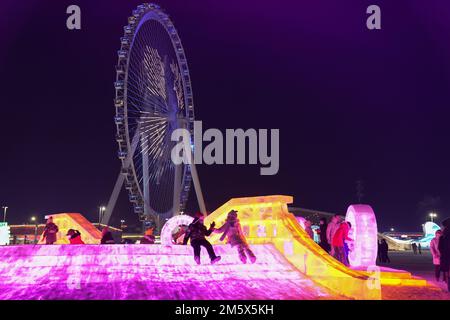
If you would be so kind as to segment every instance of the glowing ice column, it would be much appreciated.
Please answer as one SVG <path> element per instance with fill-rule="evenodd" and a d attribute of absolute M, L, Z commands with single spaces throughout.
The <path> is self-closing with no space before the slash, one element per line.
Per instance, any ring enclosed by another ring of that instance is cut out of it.
<path fill-rule="evenodd" d="M 373 209 L 368 205 L 351 205 L 347 210 L 346 221 L 350 222 L 352 226 L 348 236 L 354 240 L 353 247 L 349 254 L 349 261 L 351 266 L 362 266 L 366 267 L 376 265 L 377 252 L 378 248 L 377 237 L 377 224 L 375 215 Z"/>

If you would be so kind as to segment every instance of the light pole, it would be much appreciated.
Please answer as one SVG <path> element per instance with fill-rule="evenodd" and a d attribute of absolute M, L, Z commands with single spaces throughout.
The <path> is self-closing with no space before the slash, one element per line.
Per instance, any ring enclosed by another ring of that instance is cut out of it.
<path fill-rule="evenodd" d="M 100 206 L 99 209 L 99 219 L 98 224 L 100 229 L 100 224 L 102 220 L 103 215 L 106 209 L 106 207 L 104 206 Z"/>
<path fill-rule="evenodd" d="M 4 213 L 3 222 L 6 222 L 6 214 L 8 207 L 6 206 L 1 207 L 3 208 Z"/>
<path fill-rule="evenodd" d="M 434 222 L 434 218 L 438 217 L 437 216 L 437 214 L 432 212 L 433 213 L 429 213 L 429 216 L 431 220 L 431 222 Z"/>
<path fill-rule="evenodd" d="M 33 216 L 32 215 L 31 220 L 35 225 L 34 240 L 34 244 L 38 243 L 37 242 L 37 237 L 38 225 L 36 219 L 36 218 L 37 217 Z"/>

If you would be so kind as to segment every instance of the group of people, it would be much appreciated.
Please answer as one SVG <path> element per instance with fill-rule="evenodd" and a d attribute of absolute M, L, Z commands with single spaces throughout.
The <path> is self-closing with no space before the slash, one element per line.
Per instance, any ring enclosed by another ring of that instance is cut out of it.
<path fill-rule="evenodd" d="M 412 245 L 411 246 L 414 253 L 415 254 L 420 253 L 418 254 L 422 254 L 422 248 L 420 243 L 416 244 L 417 243 L 412 243 Z"/>
<path fill-rule="evenodd" d="M 241 262 L 245 264 L 248 258 L 251 263 L 255 263 L 256 257 L 248 245 L 237 215 L 237 211 L 231 210 L 228 214 L 225 223 L 219 228 L 215 228 L 215 222 L 211 223 L 208 229 L 204 224 L 204 215 L 201 213 L 197 213 L 192 223 L 188 227 L 184 237 L 183 244 L 186 245 L 189 239 L 194 252 L 194 259 L 197 264 L 201 263 L 200 255 L 202 246 L 205 247 L 208 253 L 211 263 L 214 264 L 221 260 L 221 257 L 216 255 L 213 247 L 206 237 L 211 235 L 213 232 L 222 233 L 220 240 L 223 241 L 226 237 L 228 245 L 229 244 L 237 249 Z"/>
<path fill-rule="evenodd" d="M 197 213 L 192 223 L 187 228 L 184 233 L 183 244 L 186 245 L 189 239 L 194 251 L 194 259 L 197 264 L 201 262 L 200 258 L 201 246 L 205 247 L 207 251 L 212 264 L 216 263 L 221 260 L 221 257 L 216 255 L 213 247 L 206 237 L 211 235 L 213 232 L 222 233 L 220 240 L 222 241 L 226 239 L 228 244 L 237 249 L 241 262 L 246 263 L 248 258 L 252 264 L 256 261 L 256 257 L 250 248 L 247 242 L 238 218 L 237 211 L 231 210 L 228 214 L 225 223 L 219 228 L 215 228 L 215 224 L 213 221 L 208 230 L 204 224 L 204 215 L 201 213 Z M 53 222 L 53 218 L 49 217 L 46 224 L 43 235 L 46 244 L 50 245 L 56 242 L 57 238 L 57 234 L 59 230 L 57 225 Z M 73 229 L 69 229 L 66 236 L 71 244 L 84 244 L 80 231 Z M 106 225 L 102 231 L 101 244 L 115 244 L 114 238 Z M 141 243 L 147 243 L 152 244 L 156 241 L 153 233 L 153 229 L 148 229 L 145 234 Z"/>
<path fill-rule="evenodd" d="M 45 241 L 45 244 L 50 245 L 54 244 L 57 240 L 57 234 L 59 230 L 58 226 L 53 222 L 53 217 L 50 216 L 47 220 L 45 228 L 42 236 Z M 81 237 L 81 233 L 77 230 L 73 229 L 69 229 L 66 235 L 67 239 L 68 239 L 70 244 L 85 244 Z M 102 231 L 101 244 L 114 244 L 115 242 L 111 232 L 107 226 L 105 226 Z"/>
<path fill-rule="evenodd" d="M 338 215 L 334 215 L 328 224 L 326 218 L 321 218 L 319 230 L 320 234 L 320 241 L 319 245 L 327 252 L 329 253 L 339 261 L 345 265 L 349 267 L 349 261 L 348 257 L 353 240 L 349 237 L 349 233 L 352 227 L 350 222 L 344 220 L 342 216 Z"/>
<path fill-rule="evenodd" d="M 450 219 L 447 219 L 442 222 L 443 229 L 436 231 L 435 236 L 430 243 L 430 249 L 433 259 L 433 263 L 435 267 L 435 275 L 436 281 L 440 281 L 440 276 L 442 273 L 442 280 L 447 283 L 448 289 L 450 291 L 449 271 L 450 265 Z"/>

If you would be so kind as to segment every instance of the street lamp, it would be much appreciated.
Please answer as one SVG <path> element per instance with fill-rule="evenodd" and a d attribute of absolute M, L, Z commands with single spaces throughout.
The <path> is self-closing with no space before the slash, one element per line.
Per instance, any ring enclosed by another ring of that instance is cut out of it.
<path fill-rule="evenodd" d="M 4 212 L 3 222 L 6 222 L 6 214 L 8 207 L 6 206 L 1 207 L 3 208 Z"/>
<path fill-rule="evenodd" d="M 104 212 L 106 211 L 106 207 L 105 206 L 101 206 L 100 208 L 99 206 L 99 219 L 98 224 L 100 228 L 100 224 L 102 220 Z"/>
<path fill-rule="evenodd" d="M 36 218 L 37 217 L 33 216 L 32 215 L 31 220 L 35 225 L 34 241 L 34 244 L 38 243 L 37 242 L 37 237 L 38 225 L 36 219 Z"/>
<path fill-rule="evenodd" d="M 390 228 L 390 231 L 393 232 L 396 230 L 394 228 Z"/>
<path fill-rule="evenodd" d="M 437 214 L 432 212 L 428 214 L 430 215 L 429 216 L 431 220 L 431 222 L 434 222 L 434 218 L 438 217 L 437 216 Z"/>

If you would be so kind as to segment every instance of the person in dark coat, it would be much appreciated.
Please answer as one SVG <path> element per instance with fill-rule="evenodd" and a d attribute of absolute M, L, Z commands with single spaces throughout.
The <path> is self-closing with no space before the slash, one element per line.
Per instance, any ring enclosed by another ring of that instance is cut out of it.
<path fill-rule="evenodd" d="M 200 264 L 200 260 L 201 246 L 206 248 L 210 259 L 212 264 L 217 262 L 222 258 L 216 255 L 212 246 L 209 241 L 204 237 L 210 236 L 213 231 L 215 226 L 214 222 L 211 224 L 209 229 L 206 228 L 203 223 L 204 221 L 204 215 L 201 213 L 197 213 L 192 223 L 189 225 L 182 244 L 186 245 L 189 240 L 194 250 L 194 259 L 197 264 Z"/>
<path fill-rule="evenodd" d="M 53 222 L 53 218 L 51 217 L 49 217 L 46 224 L 43 235 L 43 238 L 45 238 L 46 244 L 49 245 L 50 245 L 57 241 L 57 234 L 59 230 L 56 224 L 54 223 Z"/>
<path fill-rule="evenodd" d="M 320 223 L 319 221 L 320 227 L 319 225 L 320 239 L 320 244 L 319 244 L 328 254 L 330 250 L 330 245 L 328 242 L 327 235 L 326 231 L 328 226 L 326 218 L 320 218 Z"/>
<path fill-rule="evenodd" d="M 380 264 L 382 262 L 381 259 L 381 255 L 380 250 L 381 246 L 381 242 L 379 239 L 377 242 L 377 260 Z"/>
<path fill-rule="evenodd" d="M 412 243 L 412 245 L 411 246 L 413 251 L 416 256 L 417 253 L 417 244 L 416 243 Z"/>
<path fill-rule="evenodd" d="M 448 291 L 450 292 L 449 270 L 450 266 L 450 219 L 448 218 L 442 222 L 443 229 L 442 234 L 439 240 L 438 248 L 440 253 L 440 269 L 443 275 L 443 279 L 447 282 Z"/>
<path fill-rule="evenodd" d="M 113 237 L 111 232 L 109 231 L 109 227 L 107 226 L 105 226 L 102 231 L 101 245 L 102 244 L 115 244 L 115 241 Z"/>
<path fill-rule="evenodd" d="M 422 248 L 420 243 L 418 243 L 418 248 L 417 246 L 419 254 L 422 254 L 422 249 L 421 251 Z"/>
<path fill-rule="evenodd" d="M 380 261 L 384 263 L 390 263 L 390 258 L 389 260 L 388 252 L 389 248 L 386 240 L 384 239 L 382 239 L 379 247 L 380 255 Z"/>

